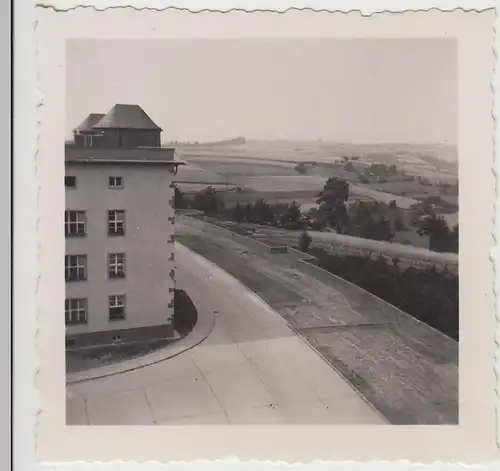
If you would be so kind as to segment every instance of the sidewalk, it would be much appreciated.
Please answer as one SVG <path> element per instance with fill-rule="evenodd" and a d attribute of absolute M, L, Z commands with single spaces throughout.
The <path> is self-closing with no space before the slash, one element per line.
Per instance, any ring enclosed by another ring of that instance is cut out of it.
<path fill-rule="evenodd" d="M 100 367 L 68 374 L 66 376 L 66 384 L 70 384 L 102 378 L 109 376 L 123 373 L 164 361 L 173 357 L 197 345 L 203 341 L 208 337 L 214 326 L 215 322 L 215 318 L 212 312 L 208 312 L 204 315 L 199 317 L 192 332 L 180 339 L 174 341 L 165 347 L 151 353 L 135 358 Z"/>

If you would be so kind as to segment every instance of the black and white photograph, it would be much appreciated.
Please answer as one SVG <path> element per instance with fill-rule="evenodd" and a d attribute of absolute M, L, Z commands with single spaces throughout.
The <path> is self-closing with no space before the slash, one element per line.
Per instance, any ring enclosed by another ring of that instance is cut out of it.
<path fill-rule="evenodd" d="M 74 39 L 66 42 L 65 177 L 65 306 L 66 424 L 75 425 L 452 425 L 459 424 L 459 168 L 457 140 L 457 41 L 451 38 L 351 39 L 319 38 L 235 39 L 98 40 Z"/>

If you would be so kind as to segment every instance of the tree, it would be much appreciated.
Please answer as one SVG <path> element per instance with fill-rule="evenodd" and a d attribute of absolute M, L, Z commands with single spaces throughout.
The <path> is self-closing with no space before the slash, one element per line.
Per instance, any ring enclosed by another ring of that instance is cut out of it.
<path fill-rule="evenodd" d="M 256 201 L 253 208 L 252 213 L 252 221 L 256 223 L 269 223 L 274 221 L 274 215 L 269 204 L 265 200 L 261 198 Z"/>
<path fill-rule="evenodd" d="M 289 205 L 283 203 L 277 202 L 270 204 L 270 210 L 273 214 L 274 222 L 277 223 L 283 224 L 284 215 L 288 209 Z"/>
<path fill-rule="evenodd" d="M 311 221 L 311 229 L 315 230 L 316 231 L 322 231 L 324 230 L 326 226 L 326 222 L 324 219 L 316 217 L 313 217 Z"/>
<path fill-rule="evenodd" d="M 375 201 L 356 201 L 350 208 L 351 221 L 355 224 L 363 224 L 365 221 L 373 219 L 374 216 L 383 217 L 387 214 L 387 206 L 382 203 Z"/>
<path fill-rule="evenodd" d="M 382 218 L 378 220 L 372 216 L 365 220 L 361 227 L 361 236 L 368 239 L 383 241 L 389 241 L 394 237 L 394 233 L 391 230 L 390 223 L 388 219 Z"/>
<path fill-rule="evenodd" d="M 400 214 L 396 214 L 395 218 L 394 219 L 394 229 L 397 231 L 406 231 L 409 229 L 408 228 L 404 222 L 402 217 Z"/>
<path fill-rule="evenodd" d="M 319 212 L 323 213 L 328 224 L 331 226 L 336 228 L 337 232 L 343 233 L 348 223 L 348 218 L 346 206 L 346 202 L 349 194 L 349 184 L 345 180 L 334 177 L 330 177 L 326 182 L 323 189 L 320 194 L 317 203 L 319 206 Z"/>
<path fill-rule="evenodd" d="M 289 224 L 294 225 L 298 225 L 300 220 L 301 216 L 300 204 L 293 200 L 292 202 L 286 209 L 282 217 L 282 222 L 284 225 Z"/>
<path fill-rule="evenodd" d="M 444 219 L 434 214 L 432 214 L 421 220 L 419 225 L 418 234 L 422 236 L 425 235 L 429 236 L 429 249 L 438 252 L 449 252 L 453 251 L 453 237 L 450 233 L 449 227 Z M 458 227 L 456 232 L 458 241 Z"/>
<path fill-rule="evenodd" d="M 310 245 L 312 241 L 312 238 L 307 231 L 303 231 L 299 237 L 299 244 L 300 250 L 304 252 L 308 252 Z"/>
<path fill-rule="evenodd" d="M 295 170 L 299 173 L 301 174 L 305 174 L 307 169 L 306 168 L 306 164 L 303 162 L 301 162 L 295 166 Z"/>
<path fill-rule="evenodd" d="M 174 208 L 177 209 L 186 209 L 187 205 L 186 203 L 187 203 L 184 197 L 184 195 L 181 191 L 177 186 L 175 186 L 174 193 Z"/>
<path fill-rule="evenodd" d="M 244 217 L 245 221 L 250 222 L 252 219 L 252 206 L 249 202 L 248 201 L 245 207 L 245 212 Z"/>
<path fill-rule="evenodd" d="M 326 221 L 325 214 L 320 212 L 317 208 L 313 208 L 308 212 L 309 220 L 309 225 L 313 230 L 318 231 L 322 231 L 325 229 L 326 225 Z"/>
<path fill-rule="evenodd" d="M 233 215 L 234 220 L 235 220 L 238 222 L 242 222 L 244 218 L 244 216 L 243 211 L 238 200 L 235 207 Z"/>
<path fill-rule="evenodd" d="M 215 190 L 210 186 L 196 193 L 193 203 L 194 208 L 204 212 L 206 214 L 216 214 L 222 206 L 217 195 Z"/>
<path fill-rule="evenodd" d="M 355 172 L 355 168 L 352 162 L 351 163 L 350 161 L 345 164 L 344 169 L 349 172 Z"/>
<path fill-rule="evenodd" d="M 351 214 L 349 232 L 353 235 L 360 237 L 376 240 L 382 240 L 386 241 L 391 240 L 394 236 L 389 218 L 390 214 L 389 207 L 384 203 L 373 201 L 358 201 L 351 206 L 350 213 Z"/>
<path fill-rule="evenodd" d="M 459 228 L 458 224 L 454 226 L 454 227 L 450 234 L 451 239 L 450 246 L 451 252 L 455 253 L 459 253 Z"/>

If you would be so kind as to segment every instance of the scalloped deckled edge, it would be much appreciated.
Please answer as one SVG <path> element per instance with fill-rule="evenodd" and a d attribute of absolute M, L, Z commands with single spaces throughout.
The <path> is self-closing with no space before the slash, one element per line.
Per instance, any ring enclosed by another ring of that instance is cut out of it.
<path fill-rule="evenodd" d="M 249 9 L 237 7 L 222 9 L 201 8 L 197 9 L 192 9 L 187 7 L 175 6 L 156 7 L 154 6 L 116 5 L 105 5 L 101 6 L 90 3 L 81 3 L 77 5 L 64 8 L 51 3 L 41 2 L 37 2 L 36 7 L 50 9 L 56 12 L 68 12 L 83 9 L 92 9 L 96 11 L 101 11 L 119 9 L 128 9 L 138 11 L 154 11 L 161 12 L 171 10 L 193 13 L 193 14 L 204 13 L 219 13 L 223 14 L 236 12 L 247 13 L 270 13 L 282 15 L 294 11 L 300 12 L 305 11 L 319 13 L 326 13 L 333 14 L 338 13 L 347 14 L 358 13 L 363 17 L 370 17 L 381 14 L 397 14 L 431 12 L 434 11 L 438 12 L 447 13 L 458 11 L 466 13 L 482 13 L 489 10 L 495 9 L 495 5 L 488 4 L 481 8 L 473 7 L 468 8 L 464 7 L 459 7 L 441 8 L 435 7 L 410 9 L 406 8 L 400 10 L 394 9 L 384 9 L 367 12 L 362 9 L 349 9 L 345 10 L 337 8 L 332 10 L 327 8 L 301 7 L 290 7 L 282 9 L 271 9 L 259 8 Z"/>
<path fill-rule="evenodd" d="M 333 14 L 337 13 L 348 14 L 358 13 L 362 18 L 385 14 L 421 13 L 434 11 L 444 13 L 459 11 L 466 13 L 482 13 L 489 10 L 496 10 L 498 5 L 491 1 L 486 1 L 484 5 L 478 6 L 481 0 L 460 2 L 476 6 L 467 8 L 462 6 L 413 8 L 401 5 L 400 9 L 391 8 L 369 11 L 365 8 L 360 9 L 340 8 L 330 9 L 309 7 L 291 7 L 280 9 L 271 9 L 259 8 L 249 9 L 240 7 L 223 9 L 200 8 L 196 9 L 171 5 L 167 6 L 101 5 L 83 2 L 77 5 L 63 7 L 47 2 L 36 2 L 36 7 L 62 13 L 83 9 L 92 9 L 96 11 L 102 11 L 114 9 L 144 10 L 161 12 L 169 10 L 176 10 L 195 14 L 204 13 L 273 13 L 281 15 L 294 11 L 303 11 Z M 93 466 L 106 466 L 114 465 L 160 467 L 203 464 L 208 465 L 226 464 L 257 465 L 316 466 L 344 466 L 349 465 L 351 469 L 355 466 L 361 467 L 375 465 L 414 467 L 447 466 L 494 466 L 493 462 L 474 465 L 468 465 L 462 462 L 435 461 L 429 464 L 402 459 L 393 461 L 383 460 L 358 461 L 350 460 L 335 461 L 315 460 L 307 462 L 288 462 L 284 460 L 241 460 L 235 456 L 230 455 L 226 458 L 212 460 L 200 459 L 188 461 L 171 461 L 164 463 L 156 461 L 125 461 L 121 460 L 56 462 L 46 461 L 44 465 L 55 466 L 76 465 Z M 496 96 L 496 90 L 500 88 L 500 77 L 497 65 L 498 60 L 497 43 L 500 51 L 500 38 L 496 36 L 500 23 L 500 17 L 498 13 L 493 23 L 494 37 L 492 49 L 495 59 L 492 79 L 490 85 L 492 96 L 492 107 L 491 114 L 494 124 L 493 137 L 493 160 L 492 171 L 495 176 L 495 200 L 493 204 L 493 235 L 495 244 L 489 252 L 495 275 L 500 262 L 500 248 L 497 243 L 500 239 L 500 203 L 499 196 L 500 174 L 500 152 L 496 144 L 497 121 L 496 110 L 500 103 Z M 495 298 L 500 291 L 500 278 L 494 276 L 493 291 L 496 322 L 494 368 L 496 379 L 496 391 L 497 401 L 495 410 L 497 430 L 496 443 L 500 449 L 500 319 L 499 304 Z M 38 165 L 41 119 L 43 112 L 44 99 L 39 87 L 40 67 L 36 68 L 37 85 L 36 114 L 36 148 L 34 157 L 37 203 L 36 231 L 38 235 L 40 224 L 39 209 L 41 185 Z M 35 456 L 38 456 L 38 435 L 39 417 L 42 410 L 40 397 L 37 387 L 37 379 L 40 369 L 40 364 L 36 356 L 34 360 L 35 372 L 35 397 L 37 402 L 35 424 Z M 36 278 L 36 298 L 38 298 L 40 281 L 43 273 L 43 269 L 40 260 L 42 245 L 39 238 L 36 251 L 39 268 Z M 35 321 L 35 352 L 37 352 L 39 310 L 37 302 Z M 35 57 L 38 62 L 39 45 L 35 34 Z M 34 25 L 35 32 L 39 23 L 37 18 Z M 420 5 L 424 2 L 414 2 Z"/>
<path fill-rule="evenodd" d="M 35 39 L 35 51 L 36 95 L 36 99 L 35 103 L 36 109 L 36 122 L 35 135 L 36 145 L 34 158 L 35 176 L 36 208 L 36 217 L 37 245 L 36 254 L 38 270 L 36 278 L 35 313 L 35 356 L 34 360 L 35 374 L 34 382 L 35 388 L 36 413 L 34 434 L 35 436 L 35 456 L 38 456 L 39 440 L 40 416 L 43 409 L 41 396 L 38 389 L 38 377 L 41 369 L 41 365 L 38 354 L 38 343 L 40 310 L 38 301 L 39 295 L 39 288 L 43 273 L 43 268 L 41 262 L 42 244 L 40 236 L 40 226 L 41 222 L 40 213 L 40 197 L 42 185 L 41 184 L 39 166 L 39 147 L 43 114 L 44 96 L 40 88 L 40 82 L 41 68 L 39 62 L 39 42 L 37 38 L 38 20 L 37 14 L 34 21 Z"/>
<path fill-rule="evenodd" d="M 500 319 L 499 304 L 497 300 L 497 295 L 500 291 L 500 279 L 496 275 L 498 266 L 500 265 L 500 249 L 497 244 L 500 239 L 500 213 L 500 204 L 499 195 L 500 173 L 500 151 L 497 145 L 496 135 L 497 131 L 497 121 L 496 110 L 500 103 L 496 96 L 496 90 L 500 88 L 500 80 L 498 62 L 497 43 L 500 47 L 500 39 L 497 34 L 500 29 L 497 25 L 500 24 L 500 18 L 497 12 L 493 27 L 494 38 L 492 46 L 492 52 L 495 59 L 490 83 L 491 93 L 491 117 L 493 121 L 493 130 L 492 139 L 493 147 L 492 172 L 495 177 L 495 199 L 493 203 L 493 235 L 494 244 L 490 251 L 490 260 L 493 266 L 493 302 L 495 313 L 496 325 L 494 336 L 496 347 L 494 354 L 493 365 L 496 381 L 496 389 L 495 387 L 496 399 L 495 415 L 496 423 L 496 442 L 497 448 L 500 448 Z"/>
<path fill-rule="evenodd" d="M 495 199 L 493 203 L 493 233 L 494 245 L 490 252 L 490 256 L 493 267 L 493 300 L 496 322 L 496 329 L 494 334 L 496 347 L 494 355 L 494 368 L 496 380 L 496 405 L 495 409 L 496 427 L 496 443 L 498 448 L 500 448 L 500 311 L 497 296 L 500 291 L 500 278 L 496 276 L 500 263 L 500 250 L 497 243 L 500 239 L 500 204 L 499 193 L 500 177 L 500 149 L 497 143 L 496 134 L 498 130 L 497 115 L 496 109 L 500 106 L 500 101 L 497 97 L 496 91 L 500 89 L 500 79 L 498 63 L 499 54 L 496 49 L 500 50 L 500 38 L 497 33 L 500 31 L 500 18 L 497 12 L 496 18 L 493 24 L 494 36 L 492 51 L 495 59 L 492 74 L 492 78 L 490 83 L 492 99 L 491 117 L 493 121 L 493 133 L 492 137 L 493 147 L 493 154 L 492 171 L 495 177 Z"/>

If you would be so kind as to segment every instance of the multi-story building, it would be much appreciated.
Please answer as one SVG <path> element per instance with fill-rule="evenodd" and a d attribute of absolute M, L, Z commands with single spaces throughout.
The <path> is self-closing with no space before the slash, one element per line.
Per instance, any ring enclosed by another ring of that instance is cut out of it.
<path fill-rule="evenodd" d="M 74 347 L 172 337 L 173 333 L 174 265 L 174 194 L 172 176 L 180 162 L 174 159 L 174 149 L 161 147 L 160 138 L 161 130 L 138 105 L 116 105 L 107 115 L 91 114 L 74 132 L 74 141 L 65 144 L 65 193 L 66 199 L 65 224 L 66 246 L 65 268 L 66 284 L 65 317 L 67 329 L 67 345 Z"/>

